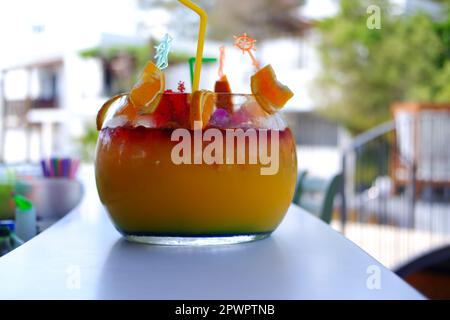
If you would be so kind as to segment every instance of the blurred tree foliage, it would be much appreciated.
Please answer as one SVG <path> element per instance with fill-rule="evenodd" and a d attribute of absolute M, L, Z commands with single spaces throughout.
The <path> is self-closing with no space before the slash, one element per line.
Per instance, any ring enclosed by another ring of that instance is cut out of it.
<path fill-rule="evenodd" d="M 208 37 L 216 41 L 231 40 L 232 36 L 246 32 L 254 37 L 258 39 L 266 39 L 284 35 L 298 36 L 309 26 L 300 18 L 299 11 L 300 6 L 304 4 L 305 0 L 196 0 L 195 2 L 207 11 L 209 16 L 208 29 Z M 174 0 L 144 0 L 149 7 L 161 6 L 171 10 L 173 14 L 173 22 L 171 27 L 177 28 L 177 33 L 194 39 L 197 35 L 197 28 L 193 25 L 197 25 L 199 19 L 194 15 L 188 13 L 184 7 Z"/>
<path fill-rule="evenodd" d="M 254 37 L 261 40 L 285 35 L 294 36 L 300 36 L 308 26 L 301 18 L 299 12 L 299 8 L 304 4 L 305 0 L 216 0 L 216 4 L 211 12 L 211 27 L 209 35 L 211 39 L 222 40 L 229 39 L 231 35 L 236 35 L 246 31 Z"/>
<path fill-rule="evenodd" d="M 116 58 L 122 54 L 127 54 L 135 60 L 135 67 L 137 70 L 141 70 L 149 60 L 153 58 L 155 52 L 154 47 L 157 43 L 151 39 L 148 45 L 144 45 L 140 46 L 139 45 L 129 46 L 115 46 L 102 49 L 98 47 L 94 48 L 90 48 L 80 52 L 80 56 L 84 58 L 96 57 L 101 58 L 107 61 L 110 61 Z M 191 57 L 191 53 L 176 51 L 172 51 L 169 55 L 169 59 L 172 64 L 184 63 Z"/>
<path fill-rule="evenodd" d="M 80 157 L 83 162 L 92 163 L 95 158 L 95 149 L 99 133 L 94 123 L 90 123 L 85 125 L 84 134 L 75 141 L 75 142 L 78 147 Z"/>
<path fill-rule="evenodd" d="M 320 106 L 319 110 L 325 115 L 342 123 L 353 133 L 359 133 L 390 119 L 390 107 L 393 102 L 409 100 L 435 102 L 450 102 L 450 13 L 445 21 L 436 22 L 428 15 L 422 12 L 402 16 L 394 14 L 394 11 L 388 0 L 341 0 L 339 14 L 319 22 L 318 27 L 321 36 L 320 49 L 322 70 L 315 86 L 316 96 Z M 381 7 L 381 29 L 368 29 L 367 24 L 368 14 L 367 9 L 372 3 Z"/>
<path fill-rule="evenodd" d="M 128 91 L 131 86 L 136 82 L 141 71 L 149 60 L 154 56 L 154 51 L 155 41 L 151 40 L 147 45 L 121 46 L 116 46 L 105 48 L 90 48 L 80 52 L 80 56 L 84 58 L 92 58 L 90 57 L 100 58 L 103 65 L 104 78 L 109 79 L 104 94 L 109 96 Z M 177 51 L 172 51 L 169 55 L 169 60 L 172 66 L 179 63 L 186 63 L 191 55 L 188 53 Z"/>

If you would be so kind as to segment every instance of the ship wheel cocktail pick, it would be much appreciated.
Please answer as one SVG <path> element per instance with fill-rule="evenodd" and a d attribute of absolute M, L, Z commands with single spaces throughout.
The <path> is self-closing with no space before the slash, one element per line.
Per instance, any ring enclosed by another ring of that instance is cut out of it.
<path fill-rule="evenodd" d="M 247 33 L 245 33 L 239 36 L 234 36 L 235 41 L 234 46 L 241 50 L 242 50 L 243 54 L 248 53 L 251 59 L 253 64 L 258 71 L 261 67 L 251 51 L 256 51 L 256 40 L 247 35 Z"/>

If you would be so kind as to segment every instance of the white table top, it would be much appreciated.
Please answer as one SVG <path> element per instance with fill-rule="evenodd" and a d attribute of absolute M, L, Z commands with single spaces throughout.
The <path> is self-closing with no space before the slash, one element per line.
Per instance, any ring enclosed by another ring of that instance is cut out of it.
<path fill-rule="evenodd" d="M 351 242 L 322 222 L 296 206 L 291 206 L 284 221 L 270 238 L 260 241 L 246 244 L 215 247 L 167 247 L 140 245 L 126 242 L 113 227 L 99 201 L 94 184 L 87 185 L 86 198 L 80 206 L 56 224 L 19 248 L 0 259 L 0 299 L 204 299 L 424 299 L 421 295 Z M 380 289 L 369 289 L 367 282 L 374 279 L 367 271 L 379 270 Z"/>

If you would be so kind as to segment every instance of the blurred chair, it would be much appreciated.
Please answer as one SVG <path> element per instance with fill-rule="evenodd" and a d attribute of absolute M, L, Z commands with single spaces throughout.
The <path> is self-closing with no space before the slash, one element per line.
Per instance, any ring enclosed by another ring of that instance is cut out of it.
<path fill-rule="evenodd" d="M 429 252 L 399 267 L 394 272 L 417 290 L 430 299 L 450 299 L 450 247 L 448 246 Z"/>
<path fill-rule="evenodd" d="M 416 195 L 420 195 L 424 187 L 436 188 L 437 187 L 450 187 L 450 149 L 447 144 L 450 139 L 450 104 L 401 103 L 393 106 L 392 110 L 394 115 L 396 131 L 395 129 L 396 138 L 394 142 L 396 152 L 393 153 L 391 174 L 394 185 L 394 190 L 407 185 L 413 180 L 415 181 Z"/>
<path fill-rule="evenodd" d="M 339 174 L 333 176 L 329 179 L 325 179 L 309 176 L 306 171 L 301 171 L 298 176 L 299 176 L 293 202 L 322 220 L 326 223 L 330 223 L 332 219 L 334 199 L 339 191 L 343 175 Z"/>

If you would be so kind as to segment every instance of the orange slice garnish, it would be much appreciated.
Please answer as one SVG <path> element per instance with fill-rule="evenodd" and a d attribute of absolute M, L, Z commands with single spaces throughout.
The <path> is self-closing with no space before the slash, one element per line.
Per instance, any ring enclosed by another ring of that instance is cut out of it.
<path fill-rule="evenodd" d="M 136 108 L 137 107 L 140 111 L 140 113 L 151 113 L 155 110 L 158 105 L 161 98 L 161 94 L 164 92 L 165 86 L 165 77 L 163 72 L 152 62 L 148 62 L 143 71 L 138 82 L 133 88 L 130 93 L 130 100 Z"/>
<path fill-rule="evenodd" d="M 251 77 L 251 86 L 252 92 L 260 106 L 266 111 L 271 114 L 282 108 L 294 95 L 292 91 L 286 86 L 280 83 L 277 79 L 274 71 L 271 65 L 266 66 Z"/>
<path fill-rule="evenodd" d="M 217 107 L 228 111 L 231 112 L 233 111 L 233 105 L 231 93 L 231 88 L 228 80 L 226 76 L 227 75 L 225 75 L 220 78 L 221 79 L 217 81 L 216 80 L 214 92 L 218 93 L 217 98 Z"/>
<path fill-rule="evenodd" d="M 213 92 L 205 90 L 201 90 L 193 93 L 192 95 L 190 109 L 190 123 L 191 129 L 194 129 L 194 123 L 197 121 L 202 123 L 202 129 L 208 124 L 214 110 L 215 102 L 215 95 Z"/>
<path fill-rule="evenodd" d="M 100 110 L 97 115 L 96 122 L 97 130 L 101 130 L 104 124 L 114 117 L 117 113 L 124 109 L 128 105 L 130 105 L 128 98 L 128 94 L 121 94 L 112 98 L 105 103 Z"/>
<path fill-rule="evenodd" d="M 128 99 L 128 103 L 123 106 L 123 108 L 122 108 L 116 112 L 116 115 L 119 116 L 125 116 L 130 123 L 134 122 L 137 119 L 138 115 L 138 109 L 133 105 L 135 104 L 131 103 Z"/>

